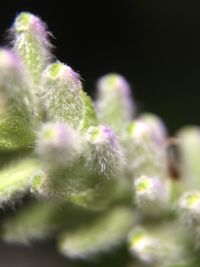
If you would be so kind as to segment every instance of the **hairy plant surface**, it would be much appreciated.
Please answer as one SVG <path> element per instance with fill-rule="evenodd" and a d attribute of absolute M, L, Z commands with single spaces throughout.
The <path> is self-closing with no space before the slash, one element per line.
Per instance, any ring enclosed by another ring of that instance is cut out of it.
<path fill-rule="evenodd" d="M 135 115 L 136 109 L 130 85 L 121 75 L 112 73 L 100 78 L 97 83 L 97 96 L 94 102 L 83 89 L 80 77 L 72 68 L 56 59 L 52 54 L 52 46 L 49 40 L 50 34 L 45 23 L 38 17 L 24 11 L 17 16 L 10 30 L 11 46 L 0 49 L 0 207 L 4 209 L 15 206 L 20 202 L 16 211 L 7 215 L 1 225 L 1 238 L 7 242 L 26 244 L 36 241 L 50 238 L 56 240 L 58 250 L 66 257 L 84 262 L 88 262 L 111 253 L 117 253 L 120 247 L 125 246 L 130 256 L 128 266 L 175 267 L 200 267 L 199 253 L 200 249 L 200 129 L 196 126 L 189 126 L 179 131 L 171 143 L 164 124 L 159 117 L 150 113 Z"/>

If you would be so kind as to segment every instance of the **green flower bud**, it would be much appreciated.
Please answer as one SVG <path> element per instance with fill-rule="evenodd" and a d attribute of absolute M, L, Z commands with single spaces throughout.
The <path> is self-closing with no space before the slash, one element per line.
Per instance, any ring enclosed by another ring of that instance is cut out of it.
<path fill-rule="evenodd" d="M 182 219 L 187 226 L 191 227 L 191 229 L 197 226 L 200 226 L 200 191 L 190 191 L 185 193 L 184 193 L 180 199 L 179 204 L 180 213 L 182 218 Z"/>
<path fill-rule="evenodd" d="M 29 86 L 28 81 L 26 76 L 26 72 L 19 58 L 12 52 L 8 50 L 2 49 L 0 51 L 0 151 L 11 151 L 19 149 L 26 147 L 32 143 L 34 139 L 34 134 L 33 129 L 35 121 L 34 112 L 32 105 L 32 92 Z"/>
<path fill-rule="evenodd" d="M 41 77 L 41 73 L 46 66 L 49 62 L 51 58 L 51 52 L 50 54 L 51 45 L 49 42 L 49 34 L 46 24 L 42 22 L 40 18 L 27 12 L 22 12 L 17 16 L 11 29 L 11 33 L 13 36 L 13 43 L 14 49 L 20 55 L 27 67 L 31 75 L 33 82 L 37 84 L 40 82 Z"/>
<path fill-rule="evenodd" d="M 96 113 L 94 105 L 91 98 L 82 90 L 81 89 L 80 95 L 82 102 L 83 107 L 82 112 L 82 118 L 79 125 L 79 129 L 81 132 L 85 132 L 90 126 L 97 126 L 98 122 Z"/>
<path fill-rule="evenodd" d="M 167 224 L 162 226 L 157 227 L 156 232 L 154 229 L 146 230 L 141 227 L 134 229 L 129 235 L 129 248 L 131 253 L 143 264 L 149 266 L 169 266 L 173 263 L 184 263 L 189 253 L 183 245 L 183 239 L 181 239 L 181 234 Z"/>
<path fill-rule="evenodd" d="M 82 87 L 80 80 L 79 75 L 73 71 L 70 67 L 61 63 L 54 63 L 47 67 L 43 74 L 42 80 L 43 96 L 49 120 L 66 122 L 70 125 L 76 128 L 79 126 L 80 121 L 82 118 L 83 105 L 81 97 L 81 93 Z"/>
<path fill-rule="evenodd" d="M 97 103 L 96 101 L 97 108 L 97 112 L 101 123 L 108 125 L 115 129 L 116 131 L 121 132 L 127 125 L 131 121 L 134 111 L 134 105 L 131 98 L 131 91 L 128 83 L 122 76 L 115 74 L 108 74 L 100 79 L 97 84 L 98 94 Z"/>
<path fill-rule="evenodd" d="M 181 175 L 183 177 L 183 181 L 186 189 L 192 190 L 195 189 L 200 189 L 200 184 L 199 180 L 200 174 L 200 152 L 199 154 L 200 148 L 200 129 L 199 127 L 191 126 L 192 127 L 187 127 L 178 132 L 177 137 L 177 146 L 179 154 L 179 160 Z"/>
<path fill-rule="evenodd" d="M 135 180 L 134 185 L 135 192 L 134 196 L 136 205 L 139 210 L 143 214 L 151 216 L 159 216 L 163 214 L 169 207 L 170 192 L 169 183 L 167 185 L 167 181 L 164 180 L 156 177 L 152 177 L 142 176 Z"/>
<path fill-rule="evenodd" d="M 54 122 L 56 123 L 47 123 L 42 126 L 38 134 L 36 149 L 37 154 L 45 166 L 43 167 L 48 170 L 69 166 L 73 162 L 80 153 L 79 150 L 81 150 L 80 143 L 81 142 L 78 133 L 65 123 Z"/>
<path fill-rule="evenodd" d="M 95 171 L 100 175 L 103 175 L 109 179 L 116 176 L 119 171 L 121 170 L 124 163 L 124 159 L 116 136 L 112 129 L 105 126 L 101 125 L 97 127 L 90 127 L 86 133 L 86 139 L 89 145 L 88 152 L 89 152 L 88 159 L 88 166 Z"/>
<path fill-rule="evenodd" d="M 133 172 L 135 179 L 143 175 L 162 178 L 166 176 L 167 172 L 167 163 L 166 154 L 167 152 L 164 143 L 160 142 L 161 137 L 159 141 L 157 137 L 159 134 L 154 135 L 155 131 L 153 127 L 150 127 L 148 123 L 138 120 L 132 122 L 129 126 L 128 131 L 128 135 L 127 139 L 129 142 L 127 148 L 128 159 L 129 169 Z"/>
<path fill-rule="evenodd" d="M 199 250 L 200 246 L 200 191 L 196 190 L 192 191 L 189 191 L 184 193 L 181 197 L 179 201 L 178 206 L 179 218 L 181 223 L 185 230 L 189 233 L 190 241 L 195 247 L 195 248 Z"/>
<path fill-rule="evenodd" d="M 144 113 L 139 116 L 139 121 L 140 121 L 146 124 L 151 129 L 152 133 L 152 137 L 155 141 L 155 142 L 159 143 L 162 147 L 166 145 L 167 134 L 167 130 L 163 122 L 157 115 L 149 113 Z"/>

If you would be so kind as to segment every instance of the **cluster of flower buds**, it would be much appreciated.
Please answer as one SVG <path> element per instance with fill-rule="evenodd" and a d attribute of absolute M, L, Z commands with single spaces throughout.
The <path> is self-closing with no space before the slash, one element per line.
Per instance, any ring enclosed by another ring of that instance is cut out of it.
<path fill-rule="evenodd" d="M 159 267 L 196 267 L 200 265 L 198 253 L 200 249 L 200 129 L 194 126 L 181 129 L 171 143 L 165 126 L 159 117 L 150 113 L 137 115 L 130 85 L 122 76 L 114 73 L 108 74 L 97 81 L 97 96 L 94 102 L 83 89 L 80 77 L 72 68 L 53 57 L 47 25 L 38 17 L 27 12 L 23 12 L 17 16 L 10 31 L 12 48 L 0 48 L 0 208 L 17 206 L 17 210 L 14 214 L 10 211 L 1 226 L 1 237 L 4 241 L 26 244 L 35 240 L 54 237 L 58 243 L 58 250 L 67 257 L 81 261 L 90 260 L 109 253 L 114 250 L 119 251 L 123 245 L 131 257 L 127 258 L 123 265 Z M 175 150 L 170 150 L 173 143 Z"/>

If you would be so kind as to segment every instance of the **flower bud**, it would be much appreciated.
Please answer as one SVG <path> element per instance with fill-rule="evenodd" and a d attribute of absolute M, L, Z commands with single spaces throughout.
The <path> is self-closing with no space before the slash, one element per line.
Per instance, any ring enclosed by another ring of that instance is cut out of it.
<path fill-rule="evenodd" d="M 151 216 L 158 216 L 164 213 L 168 207 L 169 203 L 169 184 L 164 180 L 157 177 L 152 177 L 142 176 L 138 178 L 137 178 L 134 183 L 135 194 L 134 194 L 136 206 L 140 211 L 143 214 Z"/>
<path fill-rule="evenodd" d="M 181 175 L 183 178 L 183 182 L 185 186 L 186 189 L 191 190 L 196 189 L 200 189 L 199 176 L 200 178 L 200 129 L 199 127 L 191 126 L 192 127 L 187 127 L 179 131 L 177 135 L 177 146 L 179 154 L 179 162 Z"/>
<path fill-rule="evenodd" d="M 163 122 L 159 117 L 154 114 L 148 113 L 144 113 L 139 116 L 139 121 L 140 121 L 146 124 L 151 129 L 152 133 L 152 137 L 155 141 L 156 142 L 162 147 L 166 145 L 167 134 L 167 130 Z"/>
<path fill-rule="evenodd" d="M 133 172 L 135 179 L 143 175 L 162 178 L 166 176 L 167 168 L 167 164 L 166 155 L 167 151 L 164 145 L 159 142 L 154 133 L 156 131 L 152 129 L 148 123 L 139 120 L 135 120 L 129 125 L 127 141 L 129 141 L 127 145 L 127 152 L 128 156 L 127 157 L 129 161 L 129 169 Z"/>
<path fill-rule="evenodd" d="M 148 234 L 142 229 L 136 229 L 136 230 L 132 232 L 129 236 L 129 242 L 130 250 L 134 255 L 134 256 L 142 262 L 149 265 L 156 264 L 162 262 L 164 255 L 164 251 L 162 245 L 159 240 Z"/>
<path fill-rule="evenodd" d="M 194 191 L 189 191 L 183 194 L 179 202 L 179 208 L 182 219 L 184 223 L 192 229 L 193 228 L 197 226 L 200 226 L 200 191 L 196 191 L 198 190 Z"/>
<path fill-rule="evenodd" d="M 91 126 L 97 126 L 98 122 L 98 121 L 94 105 L 92 99 L 87 95 L 85 91 L 81 90 L 80 95 L 82 102 L 83 107 L 82 110 L 82 118 L 80 122 L 79 127 L 80 132 L 85 132 Z"/>
<path fill-rule="evenodd" d="M 42 167 L 42 172 L 38 173 L 33 179 L 32 186 L 32 192 L 40 196 L 47 198 L 51 198 L 67 200 L 70 194 L 74 193 L 78 189 L 77 186 L 78 182 L 73 179 L 82 179 L 79 173 L 78 166 L 80 163 L 80 158 L 82 151 L 80 144 L 80 138 L 75 130 L 65 123 L 61 122 L 56 122 L 54 123 L 48 123 L 44 124 L 38 134 L 38 136 L 36 148 L 36 152 L 39 157 Z"/>
<path fill-rule="evenodd" d="M 11 29 L 11 33 L 13 36 L 13 42 L 14 50 L 20 55 L 27 67 L 31 75 L 33 82 L 37 84 L 40 83 L 41 73 L 46 66 L 49 62 L 51 58 L 51 54 L 50 51 L 51 45 L 49 42 L 49 34 L 46 24 L 42 22 L 40 18 L 27 12 L 22 12 L 17 16 Z"/>
<path fill-rule="evenodd" d="M 178 204 L 178 209 L 180 222 L 181 222 L 183 227 L 189 234 L 190 240 L 197 250 L 198 249 L 200 248 L 200 191 L 196 190 L 193 191 L 189 191 L 184 193 L 180 199 Z"/>
<path fill-rule="evenodd" d="M 34 139 L 34 135 L 33 128 L 35 124 L 35 117 L 34 111 L 32 107 L 32 92 L 30 87 L 26 76 L 26 72 L 22 63 L 16 54 L 9 50 L 1 49 L 0 52 L 0 151 L 10 151 L 15 150 L 26 147 L 32 143 Z"/>
<path fill-rule="evenodd" d="M 117 74 L 108 74 L 103 77 L 98 81 L 97 85 L 98 93 L 98 97 L 96 102 L 97 108 L 97 112 L 101 123 L 108 125 L 115 129 L 116 131 L 121 132 L 127 125 L 131 121 L 134 111 L 134 105 L 132 101 L 131 92 L 128 82 L 121 76 Z"/>
<path fill-rule="evenodd" d="M 135 228 L 129 235 L 129 250 L 142 264 L 150 266 L 170 266 L 175 263 L 184 263 L 185 259 L 188 255 L 188 253 L 184 247 L 179 232 L 172 228 L 169 228 L 169 225 L 164 225 L 157 228 L 157 231 L 153 230 L 146 230 L 141 227 Z"/>
<path fill-rule="evenodd" d="M 124 162 L 124 159 L 122 154 L 115 134 L 111 128 L 101 125 L 97 127 L 90 127 L 86 133 L 86 139 L 89 145 L 88 152 L 89 152 L 88 159 L 88 167 L 94 170 L 100 175 L 103 175 L 109 179 L 115 176 L 122 166 Z"/>
<path fill-rule="evenodd" d="M 83 105 L 80 94 L 82 87 L 80 80 L 79 75 L 73 71 L 70 67 L 61 63 L 55 63 L 50 65 L 49 65 L 43 74 L 42 80 L 43 96 L 49 120 L 67 122 L 71 126 L 77 128 L 82 118 L 82 113 Z"/>
<path fill-rule="evenodd" d="M 78 149 L 80 148 L 80 139 L 77 134 L 70 126 L 65 123 L 56 122 L 54 123 L 47 123 L 43 125 L 38 135 L 36 150 L 37 153 L 47 169 L 57 168 L 57 166 L 61 167 L 61 166 L 65 167 L 73 162 L 74 159 L 78 153 Z"/>

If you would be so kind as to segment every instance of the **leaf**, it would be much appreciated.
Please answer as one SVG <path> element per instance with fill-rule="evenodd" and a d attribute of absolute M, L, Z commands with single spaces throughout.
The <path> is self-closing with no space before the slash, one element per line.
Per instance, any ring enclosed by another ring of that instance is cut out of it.
<path fill-rule="evenodd" d="M 20 198 L 29 191 L 29 189 L 31 185 L 31 179 L 34 173 L 37 169 L 38 168 L 38 164 L 36 160 L 31 158 L 26 158 L 13 162 L 11 162 L 8 166 L 2 167 L 4 168 L 0 170 L 0 207 L 4 207 L 6 205 L 10 203 L 11 204 L 13 203 Z"/>
<path fill-rule="evenodd" d="M 123 207 L 118 207 L 108 212 L 92 223 L 71 232 L 67 232 L 62 235 L 59 241 L 59 249 L 61 253 L 68 257 L 73 258 L 77 258 L 84 259 L 88 260 L 103 253 L 108 252 L 116 248 L 122 244 L 125 240 L 128 232 L 133 224 L 133 215 L 131 210 L 127 208 Z"/>

